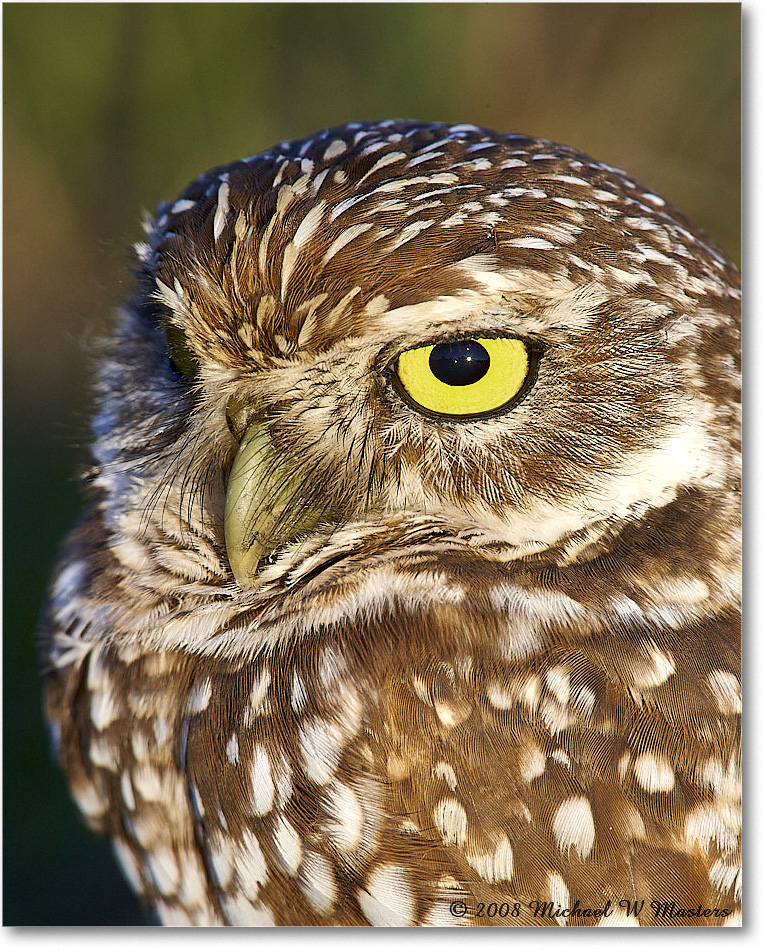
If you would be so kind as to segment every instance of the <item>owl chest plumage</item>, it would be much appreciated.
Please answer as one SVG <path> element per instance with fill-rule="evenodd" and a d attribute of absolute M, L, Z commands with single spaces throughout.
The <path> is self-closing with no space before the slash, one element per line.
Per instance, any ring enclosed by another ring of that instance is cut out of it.
<path fill-rule="evenodd" d="M 401 565 L 398 596 L 384 596 L 384 581 L 355 621 L 339 616 L 236 662 L 175 651 L 155 652 L 96 642 L 80 661 L 64 666 L 49 679 L 48 712 L 61 729 L 60 756 L 78 803 L 94 827 L 109 834 L 129 878 L 166 923 L 389 924 L 451 923 L 549 925 L 562 922 L 555 910 L 578 908 L 569 924 L 630 923 L 635 902 L 644 901 L 644 917 L 664 913 L 667 893 L 683 913 L 701 905 L 726 918 L 736 906 L 738 711 L 735 698 L 737 617 L 723 613 L 704 624 L 660 624 L 639 613 L 609 616 L 573 593 L 549 567 L 471 563 L 449 554 Z M 248 616 L 241 630 L 258 637 L 258 616 Z M 686 924 L 710 921 L 671 916 L 653 922 Z M 438 597 L 425 597 L 428 583 Z"/>

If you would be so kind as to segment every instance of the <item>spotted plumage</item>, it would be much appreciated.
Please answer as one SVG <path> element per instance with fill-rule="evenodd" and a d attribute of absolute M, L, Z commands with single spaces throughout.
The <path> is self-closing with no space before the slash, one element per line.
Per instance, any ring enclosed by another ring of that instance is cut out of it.
<path fill-rule="evenodd" d="M 740 923 L 740 586 L 738 274 L 722 253 L 664 201 L 618 172 L 567 147 L 468 127 L 388 122 L 343 126 L 210 172 L 159 211 L 138 251 L 137 284 L 101 354 L 84 517 L 69 539 L 52 585 L 43 631 L 47 712 L 58 758 L 89 826 L 110 837 L 129 882 L 167 924 L 579 925 L 727 925 Z M 505 375 L 462 416 L 454 406 L 506 352 L 522 386 Z M 411 375 L 432 373 L 416 398 L 401 361 L 411 352 Z M 484 360 L 457 379 L 448 361 Z"/>

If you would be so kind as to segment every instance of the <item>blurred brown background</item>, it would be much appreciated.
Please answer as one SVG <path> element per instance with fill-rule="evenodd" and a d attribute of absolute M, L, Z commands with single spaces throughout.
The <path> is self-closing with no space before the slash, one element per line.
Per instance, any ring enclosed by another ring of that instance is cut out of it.
<path fill-rule="evenodd" d="M 740 4 L 496 4 L 24 4 L 4 6 L 4 595 L 4 924 L 130 924 L 143 920 L 105 845 L 85 832 L 48 757 L 40 710 L 33 629 L 59 539 L 75 518 L 79 502 L 74 472 L 87 429 L 88 397 L 87 341 L 129 288 L 130 245 L 141 237 L 140 217 L 205 169 L 344 121 L 393 117 L 466 122 L 563 141 L 626 171 L 676 205 L 705 230 L 738 262 L 740 250 Z"/>

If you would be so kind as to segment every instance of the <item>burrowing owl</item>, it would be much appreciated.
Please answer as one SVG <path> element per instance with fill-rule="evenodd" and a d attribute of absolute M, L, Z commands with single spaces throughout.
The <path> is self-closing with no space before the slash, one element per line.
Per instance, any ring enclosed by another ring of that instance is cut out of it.
<path fill-rule="evenodd" d="M 138 249 L 137 285 L 102 353 L 84 519 L 71 535 L 54 579 L 43 632 L 47 712 L 59 760 L 89 826 L 109 836 L 130 883 L 167 924 L 738 924 L 740 660 L 738 274 L 718 249 L 660 198 L 617 171 L 564 146 L 466 125 L 348 124 L 214 170 L 160 209 Z"/>

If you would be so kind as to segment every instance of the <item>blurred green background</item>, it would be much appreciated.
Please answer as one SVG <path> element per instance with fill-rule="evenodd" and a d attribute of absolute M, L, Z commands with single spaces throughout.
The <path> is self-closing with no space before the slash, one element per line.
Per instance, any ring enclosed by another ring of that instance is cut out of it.
<path fill-rule="evenodd" d="M 87 341 L 129 290 L 130 245 L 141 237 L 140 213 L 173 196 L 202 170 L 344 121 L 395 117 L 466 122 L 563 141 L 624 170 L 668 199 L 711 234 L 737 262 L 740 254 L 740 4 L 426 4 L 63 4 L 4 5 L 4 785 L 4 924 L 131 924 L 145 921 L 104 843 L 86 833 L 49 758 L 41 717 L 34 639 L 36 619 L 57 545 L 79 510 L 76 469 L 89 412 Z"/>

